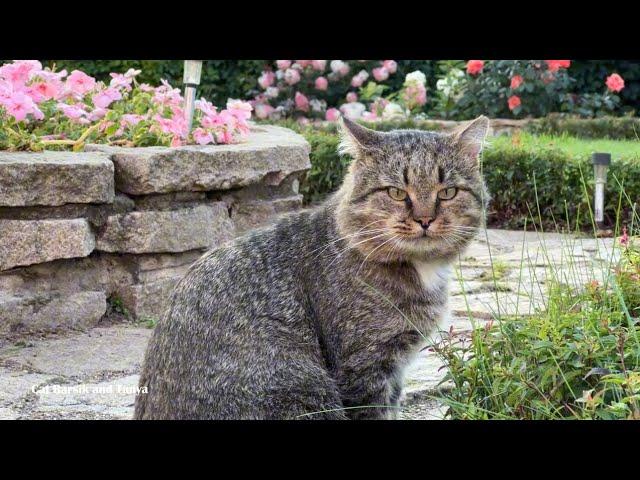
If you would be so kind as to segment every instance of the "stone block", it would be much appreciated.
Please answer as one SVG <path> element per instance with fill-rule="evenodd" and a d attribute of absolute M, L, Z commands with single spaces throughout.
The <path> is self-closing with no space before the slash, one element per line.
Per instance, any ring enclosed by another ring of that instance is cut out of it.
<path fill-rule="evenodd" d="M 263 182 L 272 185 L 277 185 L 292 173 L 310 169 L 309 152 L 311 147 L 302 136 L 282 127 L 270 126 L 253 127 L 246 141 L 236 144 L 225 145 L 189 146 L 175 148 L 159 147 L 126 148 L 101 145 L 88 145 L 86 150 L 108 153 L 115 166 L 116 189 L 129 194 L 138 195 L 184 191 L 196 191 L 225 190 Z"/>
<path fill-rule="evenodd" d="M 95 244 L 94 237 L 87 219 L 66 219 L 62 220 L 0 220 L 0 270 L 4 270 L 14 267 L 46 262 L 63 258 L 85 257 L 93 251 Z"/>
<path fill-rule="evenodd" d="M 114 166 L 107 154 L 96 152 L 68 152 L 46 151 L 42 152 L 0 152 L 0 206 L 27 206 L 42 205 L 55 206 L 70 203 L 111 203 L 114 197 Z"/>
<path fill-rule="evenodd" d="M 137 211 L 111 216 L 97 235 L 96 249 L 101 251 L 127 253 L 179 252 L 208 247 L 224 242 L 232 238 L 234 227 L 229 217 L 226 205 L 220 201 L 193 207 L 168 211 Z"/>

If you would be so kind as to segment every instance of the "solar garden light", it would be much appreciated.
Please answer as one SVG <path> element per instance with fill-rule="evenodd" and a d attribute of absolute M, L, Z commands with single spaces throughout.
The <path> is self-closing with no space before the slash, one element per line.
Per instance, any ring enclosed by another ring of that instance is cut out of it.
<path fill-rule="evenodd" d="M 185 86 L 184 99 L 184 111 L 187 123 L 188 131 L 187 129 L 188 134 L 191 130 L 193 119 L 196 95 L 196 88 L 200 83 L 202 68 L 202 61 L 194 60 L 185 60 L 184 63 L 183 82 Z"/>
<path fill-rule="evenodd" d="M 592 153 L 592 162 L 594 166 L 595 184 L 595 196 L 594 200 L 595 214 L 595 220 L 598 228 L 602 229 L 604 226 L 604 192 L 606 181 L 607 171 L 611 163 L 611 154 L 607 153 Z"/>

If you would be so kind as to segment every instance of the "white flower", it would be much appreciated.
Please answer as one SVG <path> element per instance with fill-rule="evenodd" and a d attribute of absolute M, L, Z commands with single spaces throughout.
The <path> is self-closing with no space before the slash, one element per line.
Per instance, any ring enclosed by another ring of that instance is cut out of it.
<path fill-rule="evenodd" d="M 268 98 L 276 98 L 279 94 L 279 89 L 276 87 L 268 87 L 265 91 L 265 96 Z"/>
<path fill-rule="evenodd" d="M 346 103 L 340 106 L 340 110 L 344 116 L 350 119 L 357 119 L 361 118 L 363 114 L 366 110 L 366 106 L 359 102 L 349 102 L 351 103 Z"/>
<path fill-rule="evenodd" d="M 415 71 L 406 75 L 405 80 L 405 85 L 416 82 L 422 84 L 422 85 L 426 85 L 426 76 L 420 71 Z"/>
<path fill-rule="evenodd" d="M 349 72 L 349 65 L 341 60 L 332 60 L 330 63 L 330 67 L 332 71 L 336 74 L 344 76 L 345 75 Z"/>
<path fill-rule="evenodd" d="M 369 76 L 369 74 L 366 70 L 362 69 L 357 75 L 359 77 L 363 80 L 363 82 L 367 80 Z"/>
<path fill-rule="evenodd" d="M 132 68 L 131 68 L 127 70 L 127 72 L 123 75 L 127 78 L 135 77 L 141 73 L 141 70 L 136 70 Z"/>
<path fill-rule="evenodd" d="M 310 106 L 312 111 L 317 112 L 323 112 L 326 108 L 326 103 L 324 100 L 312 99 L 310 102 Z"/>
<path fill-rule="evenodd" d="M 405 112 L 401 105 L 396 103 L 390 102 L 385 107 L 382 113 L 383 119 L 391 119 L 405 116 Z"/>

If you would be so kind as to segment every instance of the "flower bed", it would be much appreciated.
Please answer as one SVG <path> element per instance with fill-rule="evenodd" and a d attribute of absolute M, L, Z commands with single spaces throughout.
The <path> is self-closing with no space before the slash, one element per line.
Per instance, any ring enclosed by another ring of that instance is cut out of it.
<path fill-rule="evenodd" d="M 146 146 L 177 146 L 196 143 L 202 145 L 218 143 L 227 144 L 243 140 L 248 133 L 252 108 L 250 104 L 236 100 L 228 101 L 227 108 L 220 111 L 205 99 L 197 100 L 193 131 L 188 133 L 180 90 L 174 88 L 165 81 L 157 87 L 135 81 L 140 70 L 128 70 L 125 74 L 111 73 L 111 81 L 107 85 L 78 70 L 72 72 L 43 69 L 39 61 L 25 60 L 3 65 L 0 69 L 0 150 L 21 150 L 40 151 L 44 149 L 72 149 L 77 152 L 89 142 L 133 147 Z"/>

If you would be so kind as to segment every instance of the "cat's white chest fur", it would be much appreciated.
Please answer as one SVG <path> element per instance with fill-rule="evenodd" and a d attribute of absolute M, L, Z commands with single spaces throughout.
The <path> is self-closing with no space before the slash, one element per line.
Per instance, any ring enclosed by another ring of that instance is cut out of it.
<path fill-rule="evenodd" d="M 432 290 L 439 289 L 447 285 L 451 274 L 451 266 L 446 263 L 419 261 L 414 261 L 413 265 L 419 276 L 423 289 L 428 290 Z"/>

